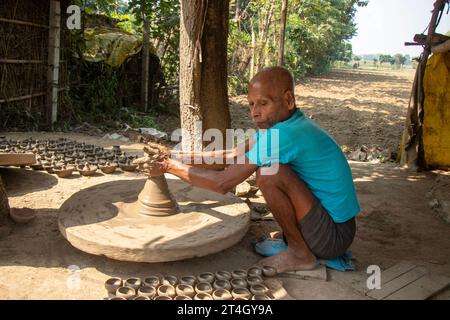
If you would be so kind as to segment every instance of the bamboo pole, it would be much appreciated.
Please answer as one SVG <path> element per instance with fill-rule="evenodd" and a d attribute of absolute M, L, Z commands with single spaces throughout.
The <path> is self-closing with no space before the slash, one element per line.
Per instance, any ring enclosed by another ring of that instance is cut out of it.
<path fill-rule="evenodd" d="M 14 24 L 20 25 L 31 26 L 35 27 L 48 29 L 50 27 L 47 25 L 43 25 L 29 22 L 16 20 L 12 19 L 0 18 L 0 22 L 2 22 Z"/>
<path fill-rule="evenodd" d="M 54 124 L 57 120 L 58 98 L 59 75 L 60 55 L 60 28 L 61 10 L 59 1 L 51 0 L 50 5 L 49 26 L 50 24 L 49 33 L 48 67 L 47 77 L 48 89 L 47 103 L 50 111 L 50 124 Z"/>

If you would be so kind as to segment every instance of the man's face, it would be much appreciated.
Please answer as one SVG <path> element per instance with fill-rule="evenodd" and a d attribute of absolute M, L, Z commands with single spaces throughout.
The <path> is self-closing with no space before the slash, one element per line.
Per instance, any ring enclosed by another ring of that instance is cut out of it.
<path fill-rule="evenodd" d="M 295 104 L 291 102 L 291 95 L 290 91 L 284 91 L 275 86 L 271 86 L 268 82 L 262 80 L 254 83 L 249 86 L 248 95 L 247 99 L 249 103 L 250 114 L 254 123 L 258 129 L 266 129 L 271 127 L 277 123 L 285 120 L 289 117 L 290 113 Z"/>

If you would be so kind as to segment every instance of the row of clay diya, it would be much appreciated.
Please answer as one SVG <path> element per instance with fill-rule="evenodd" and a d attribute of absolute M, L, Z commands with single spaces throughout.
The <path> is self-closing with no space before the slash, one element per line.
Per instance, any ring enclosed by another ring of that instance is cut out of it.
<path fill-rule="evenodd" d="M 142 279 L 134 277 L 123 280 L 117 277 L 108 279 L 105 283 L 105 287 L 109 295 L 109 300 L 272 300 L 274 297 L 263 279 L 266 277 L 274 277 L 277 273 L 273 267 L 266 266 L 261 268 L 257 267 L 253 267 L 247 270 L 239 269 L 231 272 L 225 271 L 219 271 L 215 273 L 207 272 L 202 273 L 197 276 L 191 275 L 179 278 L 173 275 L 159 276 L 152 276 Z"/>
<path fill-rule="evenodd" d="M 29 166 L 34 170 L 45 170 L 49 173 L 53 173 L 62 178 L 70 177 L 72 173 L 77 171 L 84 176 L 93 176 L 99 168 L 104 174 L 113 174 L 118 167 L 123 171 L 132 172 L 136 170 L 137 166 L 132 163 L 134 159 L 138 159 L 136 155 L 128 155 L 120 149 L 120 146 L 113 146 L 112 150 L 105 150 L 104 148 L 63 138 L 56 140 L 34 140 L 30 138 L 23 140 L 8 140 L 4 137 L 0 137 L 0 152 L 9 153 L 29 153 L 31 152 L 36 154 L 36 163 Z"/>

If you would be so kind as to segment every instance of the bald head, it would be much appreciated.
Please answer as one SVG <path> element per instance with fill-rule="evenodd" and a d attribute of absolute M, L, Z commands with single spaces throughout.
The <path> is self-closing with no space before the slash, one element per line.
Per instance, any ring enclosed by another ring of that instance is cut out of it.
<path fill-rule="evenodd" d="M 253 86 L 258 84 L 262 84 L 266 85 L 271 88 L 278 90 L 282 93 L 286 92 L 286 90 L 290 90 L 294 94 L 294 79 L 291 73 L 285 67 L 276 66 L 272 67 L 265 68 L 258 72 L 251 80 L 249 84 L 249 88 Z"/>
<path fill-rule="evenodd" d="M 285 120 L 291 116 L 295 111 L 296 107 L 295 103 L 294 86 L 294 80 L 291 74 L 286 68 L 276 66 L 263 69 L 253 77 L 248 86 L 248 93 L 247 98 L 249 103 L 250 111 L 253 121 L 259 129 L 269 128 L 277 123 Z"/>

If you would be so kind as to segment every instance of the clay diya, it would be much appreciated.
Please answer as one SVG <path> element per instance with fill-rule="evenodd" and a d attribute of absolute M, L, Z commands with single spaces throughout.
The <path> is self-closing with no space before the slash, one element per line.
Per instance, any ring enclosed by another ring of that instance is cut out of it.
<path fill-rule="evenodd" d="M 222 289 L 231 290 L 232 287 L 229 281 L 227 280 L 216 280 L 215 282 L 214 280 L 213 287 L 216 289 Z"/>
<path fill-rule="evenodd" d="M 255 285 L 258 284 L 262 284 L 264 282 L 262 278 L 259 276 L 250 276 L 246 279 L 247 281 L 249 286 Z"/>
<path fill-rule="evenodd" d="M 106 280 L 104 285 L 109 294 L 115 294 L 118 288 L 122 287 L 123 286 L 123 282 L 122 279 L 115 277 L 114 277 Z"/>
<path fill-rule="evenodd" d="M 104 173 L 106 174 L 110 174 L 114 173 L 117 167 L 117 165 L 106 162 L 106 164 L 104 165 L 99 165 L 100 170 Z"/>
<path fill-rule="evenodd" d="M 193 297 L 195 294 L 196 293 L 194 289 L 191 285 L 183 284 L 178 284 L 176 287 L 176 294 L 179 296 L 184 296 Z"/>
<path fill-rule="evenodd" d="M 61 167 L 55 167 L 53 170 L 59 178 L 66 178 L 70 177 L 75 169 L 75 167 L 69 166 L 70 167 L 63 166 Z"/>
<path fill-rule="evenodd" d="M 152 299 L 147 296 L 137 296 L 132 299 L 133 300 L 150 300 Z"/>
<path fill-rule="evenodd" d="M 166 296 L 157 296 L 152 299 L 154 300 L 173 300 L 172 297 Z"/>
<path fill-rule="evenodd" d="M 126 163 L 120 164 L 120 166 L 121 170 L 129 172 L 132 172 L 136 170 L 137 166 L 137 165 L 130 163 L 132 162 L 128 160 Z"/>
<path fill-rule="evenodd" d="M 260 276 L 260 278 L 263 274 L 262 268 L 258 267 L 252 267 L 247 270 L 247 275 L 250 276 Z"/>
<path fill-rule="evenodd" d="M 192 300 L 192 298 L 188 296 L 179 295 L 177 296 L 172 300 Z"/>
<path fill-rule="evenodd" d="M 195 285 L 195 291 L 198 293 L 204 293 L 208 294 L 212 293 L 213 289 L 210 283 L 206 282 L 200 282 Z"/>
<path fill-rule="evenodd" d="M 244 279 L 232 279 L 230 282 L 232 288 L 247 288 L 247 281 Z"/>
<path fill-rule="evenodd" d="M 85 165 L 79 165 L 77 168 L 80 174 L 84 176 L 90 176 L 94 175 L 98 168 L 96 167 L 98 166 L 93 166 L 88 164 L 88 163 L 83 164 Z"/>
<path fill-rule="evenodd" d="M 240 297 L 235 297 L 237 298 L 233 298 L 233 300 L 250 300 L 248 298 Z"/>
<path fill-rule="evenodd" d="M 196 282 L 196 277 L 192 275 L 187 275 L 189 276 L 184 276 L 180 278 L 180 284 L 185 284 L 190 285 L 194 287 Z"/>
<path fill-rule="evenodd" d="M 195 295 L 193 300 L 214 300 L 212 296 L 210 294 L 206 293 L 198 293 Z"/>
<path fill-rule="evenodd" d="M 198 276 L 197 278 L 199 282 L 204 282 L 211 283 L 213 282 L 215 277 L 213 273 L 209 272 L 204 272 L 199 275 Z"/>
<path fill-rule="evenodd" d="M 121 297 L 127 299 L 133 298 L 136 294 L 136 292 L 133 288 L 129 287 L 121 287 L 117 289 L 116 294 L 117 297 Z"/>
<path fill-rule="evenodd" d="M 157 294 L 160 296 L 167 296 L 172 298 L 176 296 L 176 292 L 175 288 L 171 285 L 160 285 L 157 290 Z"/>
<path fill-rule="evenodd" d="M 239 270 L 235 270 L 231 272 L 232 278 L 235 279 L 243 279 L 247 277 L 247 271 L 242 269 L 237 269 Z"/>
<path fill-rule="evenodd" d="M 115 297 L 112 297 L 108 300 L 127 300 L 127 299 L 122 297 L 118 297 L 114 296 Z"/>
<path fill-rule="evenodd" d="M 141 287 L 142 283 L 141 279 L 136 277 L 131 277 L 133 278 L 129 278 L 124 281 L 124 286 L 127 287 L 134 288 L 132 289 L 137 290 Z"/>
<path fill-rule="evenodd" d="M 256 284 L 251 286 L 250 287 L 250 292 L 254 295 L 263 295 L 268 293 L 269 292 L 269 288 L 263 284 Z"/>
<path fill-rule="evenodd" d="M 234 288 L 231 293 L 234 298 L 242 297 L 248 299 L 250 299 L 252 295 L 250 291 L 246 288 Z"/>
<path fill-rule="evenodd" d="M 172 275 L 168 275 L 163 277 L 162 282 L 163 285 L 167 285 L 176 286 L 176 285 L 178 282 L 178 278 L 176 276 Z"/>
<path fill-rule="evenodd" d="M 10 216 L 14 222 L 22 224 L 28 223 L 35 219 L 36 215 L 36 214 L 35 210 L 28 208 L 11 208 L 10 211 Z"/>
<path fill-rule="evenodd" d="M 253 295 L 251 299 L 252 300 L 273 300 L 270 297 L 265 294 L 259 294 L 257 295 Z"/>
<path fill-rule="evenodd" d="M 145 278 L 143 281 L 143 285 L 149 287 L 153 287 L 157 288 L 161 283 L 160 282 L 160 278 L 156 276 L 152 276 Z"/>
<path fill-rule="evenodd" d="M 156 296 L 157 291 L 155 287 L 147 286 L 145 286 L 138 289 L 137 294 L 138 296 L 142 296 L 150 298 L 150 299 Z"/>
<path fill-rule="evenodd" d="M 231 300 L 233 297 L 229 290 L 223 289 L 216 289 L 212 294 L 213 299 L 216 300 Z"/>
<path fill-rule="evenodd" d="M 276 268 L 269 266 L 264 266 L 262 267 L 263 275 L 266 277 L 272 277 L 276 275 L 277 273 L 277 272 Z"/>
<path fill-rule="evenodd" d="M 215 275 L 216 277 L 216 279 L 221 280 L 231 280 L 232 278 L 232 276 L 230 272 L 226 271 L 217 271 Z"/>

